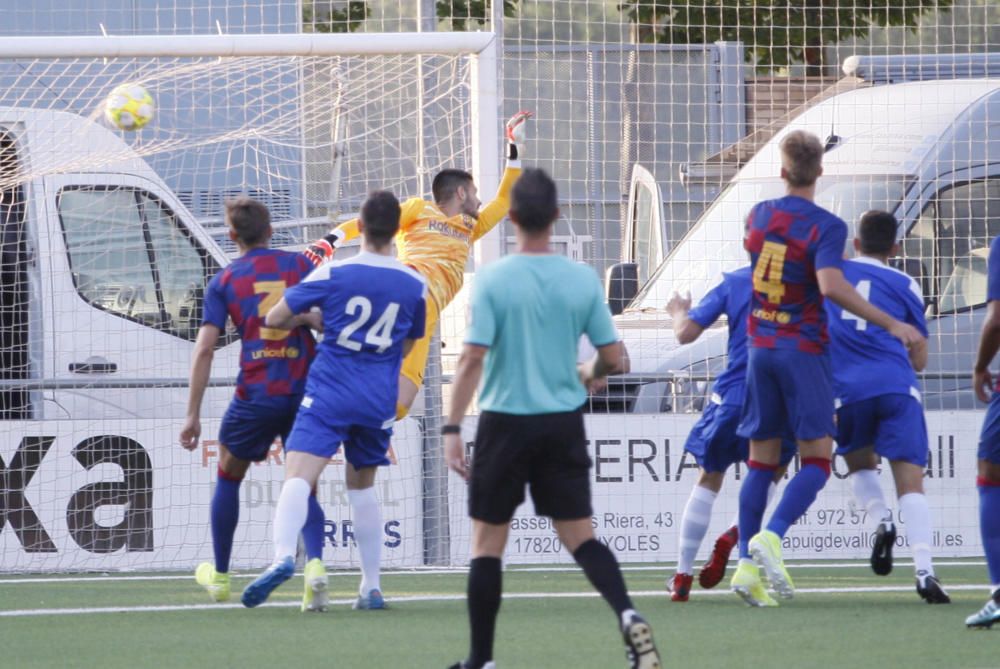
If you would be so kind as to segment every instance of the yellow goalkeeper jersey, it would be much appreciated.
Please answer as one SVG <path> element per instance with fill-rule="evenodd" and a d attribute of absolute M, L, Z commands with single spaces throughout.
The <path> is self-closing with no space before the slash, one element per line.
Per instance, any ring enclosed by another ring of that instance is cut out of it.
<path fill-rule="evenodd" d="M 510 191 L 520 172 L 520 168 L 508 166 L 504 172 L 495 198 L 480 210 L 478 219 L 464 214 L 448 217 L 434 204 L 419 198 L 410 198 L 401 205 L 400 229 L 395 239 L 399 261 L 412 267 L 426 278 L 429 292 L 439 310 L 443 310 L 463 286 L 464 272 L 472 244 L 493 229 L 508 213 L 510 205 Z M 344 242 L 359 236 L 356 218 L 337 226 Z"/>

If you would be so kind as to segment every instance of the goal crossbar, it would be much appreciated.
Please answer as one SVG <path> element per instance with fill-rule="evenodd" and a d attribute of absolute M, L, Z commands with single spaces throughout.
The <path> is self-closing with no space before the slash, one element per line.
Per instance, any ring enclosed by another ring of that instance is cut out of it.
<path fill-rule="evenodd" d="M 472 57 L 472 144 L 473 172 L 483 192 L 493 192 L 499 181 L 499 84 L 498 41 L 495 32 L 421 32 L 332 34 L 318 33 L 221 35 L 35 36 L 9 36 L 0 41 L 0 59 L 26 60 L 102 58 L 213 57 L 270 57 L 422 55 L 466 55 Z M 476 262 L 487 262 L 500 257 L 502 242 L 496 234 L 477 245 Z"/>
<path fill-rule="evenodd" d="M 496 40 L 493 32 L 409 32 L 405 33 L 297 34 L 195 35 L 67 36 L 11 36 L 0 40 L 0 59 L 160 57 L 257 57 L 282 56 L 385 55 L 416 53 L 445 55 L 480 54 Z"/>

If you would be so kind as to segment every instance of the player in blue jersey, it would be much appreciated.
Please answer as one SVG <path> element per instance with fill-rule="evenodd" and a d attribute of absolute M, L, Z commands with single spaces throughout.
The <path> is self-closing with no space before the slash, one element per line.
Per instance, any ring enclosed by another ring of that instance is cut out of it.
<path fill-rule="evenodd" d="M 727 367 L 714 384 L 711 399 L 702 416 L 692 429 L 685 444 L 685 450 L 695 458 L 700 468 L 698 480 L 685 507 L 680 525 L 679 552 L 676 573 L 667 583 L 672 601 L 687 602 L 693 579 L 693 563 L 710 523 L 713 506 L 729 466 L 747 460 L 749 448 L 748 440 L 736 435 L 744 399 L 747 356 L 747 320 L 751 301 L 752 279 L 750 265 L 721 275 L 720 281 L 691 309 L 691 298 L 673 294 L 665 309 L 671 316 L 675 334 L 681 345 L 693 342 L 724 314 L 728 326 Z M 710 560 L 699 571 L 699 584 L 706 589 L 714 588 L 723 578 L 730 554 L 738 539 L 738 527 L 736 521 L 716 540 Z M 774 472 L 773 483 L 768 489 L 769 498 L 773 495 L 788 463 L 795 455 L 794 441 L 784 440 L 779 469 Z"/>
<path fill-rule="evenodd" d="M 898 222 L 890 212 L 870 211 L 861 216 L 854 246 L 858 256 L 843 263 L 844 278 L 868 301 L 896 319 L 914 325 L 924 337 L 907 350 L 900 341 L 881 328 L 862 319 L 829 300 L 825 304 L 830 330 L 830 350 L 837 409 L 837 452 L 845 459 L 855 497 L 877 527 L 870 564 L 877 575 L 886 575 L 892 571 L 892 550 L 896 537 L 896 529 L 882 491 L 877 471 L 879 456 L 890 461 L 901 514 L 904 518 L 908 543 L 913 553 L 918 594 L 930 604 L 951 602 L 935 575 L 931 556 L 932 528 L 929 506 L 922 487 L 928 452 L 928 439 L 917 372 L 925 368 L 928 352 L 924 302 L 920 286 L 908 275 L 887 265 L 887 260 L 899 251 L 896 242 Z"/>
<path fill-rule="evenodd" d="M 978 451 L 978 468 L 977 485 L 980 503 L 980 529 L 991 585 L 991 597 L 980 611 L 968 617 L 965 623 L 970 627 L 990 627 L 1000 620 L 1000 378 L 995 385 L 989 367 L 1000 347 L 1000 236 L 991 242 L 988 263 L 987 314 L 983 323 L 973 378 L 975 393 L 980 401 L 989 403 L 982 427 Z"/>
<path fill-rule="evenodd" d="M 247 197 L 227 202 L 224 216 L 232 239 L 241 255 L 210 281 L 205 294 L 203 322 L 196 340 L 192 362 L 187 417 L 179 437 L 182 447 L 193 451 L 201 435 L 200 410 L 217 343 L 230 318 L 241 337 L 240 368 L 235 395 L 223 418 L 219 432 L 219 454 L 217 482 L 211 503 L 211 527 L 215 562 L 199 564 L 195 577 L 215 601 L 227 601 L 230 593 L 229 566 L 233 539 L 239 515 L 239 488 L 251 462 L 263 461 L 278 436 L 286 440 L 304 390 L 307 371 L 315 350 L 315 341 L 307 326 L 319 324 L 310 316 L 296 317 L 283 330 L 263 326 L 267 310 L 279 300 L 285 289 L 302 281 L 313 268 L 303 255 L 267 248 L 272 231 L 267 207 Z M 325 517 L 314 495 L 309 497 L 309 518 L 303 533 L 307 556 L 318 579 L 325 580 L 321 558 Z M 314 601 L 314 592 L 307 582 L 304 606 L 323 606 L 322 596 Z"/>
<path fill-rule="evenodd" d="M 392 257 L 392 240 L 399 227 L 400 205 L 391 192 L 373 192 L 363 205 L 358 225 L 363 235 L 362 252 L 347 260 L 330 262 L 316 269 L 304 282 L 288 290 L 266 317 L 268 327 L 283 327 L 318 306 L 323 316 L 324 338 L 308 375 L 306 391 L 286 446 L 286 477 L 275 512 L 274 527 L 275 562 L 243 592 L 242 603 L 251 608 L 265 601 L 272 591 L 292 575 L 297 536 L 307 518 L 307 499 L 328 461 L 344 443 L 346 461 L 345 474 L 356 525 L 355 536 L 362 562 L 363 581 L 355 608 L 384 608 L 384 603 L 377 577 L 384 533 L 374 486 L 376 467 L 390 464 L 386 456 L 396 412 L 399 377 L 402 358 L 425 331 L 427 286 L 421 275 Z"/>
<path fill-rule="evenodd" d="M 896 320 L 864 300 L 844 278 L 841 268 L 847 233 L 846 223 L 814 203 L 816 181 L 822 173 L 823 145 L 815 135 L 799 130 L 788 133 L 780 143 L 782 179 L 786 182 L 786 196 L 756 204 L 750 212 L 745 246 L 752 256 L 753 295 L 748 323 L 749 343 L 747 389 L 738 435 L 750 438 L 749 468 L 740 491 L 739 526 L 740 563 L 731 581 L 731 588 L 752 606 L 776 605 L 764 588 L 755 561 L 761 565 L 772 588 L 784 599 L 793 596 L 793 584 L 782 562 L 781 543 L 788 528 L 809 508 L 830 475 L 834 429 L 834 399 L 827 347 L 828 340 L 823 302 L 825 296 L 867 321 L 883 327 L 909 347 L 923 338 L 913 326 Z M 788 484 L 765 530 L 759 531 L 773 474 L 779 462 L 782 436 L 790 431 L 797 440 L 802 467 Z"/>

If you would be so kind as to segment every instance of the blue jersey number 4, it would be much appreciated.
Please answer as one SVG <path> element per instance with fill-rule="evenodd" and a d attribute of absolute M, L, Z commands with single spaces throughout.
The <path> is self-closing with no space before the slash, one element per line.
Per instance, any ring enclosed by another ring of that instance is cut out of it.
<path fill-rule="evenodd" d="M 866 331 L 868 322 L 860 317 L 844 309 L 842 311 L 842 319 L 855 321 L 856 331 Z M 861 280 L 856 287 L 857 292 L 867 301 L 870 301 L 871 284 L 871 280 Z"/>
<path fill-rule="evenodd" d="M 352 351 L 362 351 L 362 344 L 349 338 L 358 330 L 365 327 L 371 319 L 373 311 L 371 301 L 363 296 L 356 296 L 347 301 L 345 312 L 348 316 L 355 316 L 354 320 L 342 329 L 337 339 L 337 344 Z M 391 336 L 397 317 L 400 305 L 392 301 L 374 323 L 366 331 L 364 339 L 365 343 L 376 347 L 376 352 L 382 353 L 394 343 Z"/>

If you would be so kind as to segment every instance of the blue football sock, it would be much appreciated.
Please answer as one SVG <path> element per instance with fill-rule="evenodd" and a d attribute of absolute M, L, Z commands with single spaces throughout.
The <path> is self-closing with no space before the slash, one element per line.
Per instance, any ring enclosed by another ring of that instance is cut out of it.
<path fill-rule="evenodd" d="M 801 469 L 788 484 L 767 526 L 768 530 L 783 538 L 789 527 L 797 521 L 808 509 L 815 500 L 819 492 L 824 486 L 830 474 L 831 461 L 821 458 L 803 458 Z"/>
<path fill-rule="evenodd" d="M 980 502 L 980 525 L 983 548 L 985 553 L 991 585 L 1000 584 L 1000 485 L 979 479 L 977 482 Z"/>
<path fill-rule="evenodd" d="M 318 558 L 322 559 L 325 525 L 325 514 L 314 492 L 308 499 L 308 513 L 305 524 L 302 529 L 302 536 L 307 560 Z"/>
<path fill-rule="evenodd" d="M 759 532 L 768 501 L 768 490 L 771 484 L 776 467 L 756 462 L 751 460 L 748 464 L 747 472 L 740 490 L 739 501 L 739 557 L 744 558 L 749 558 L 748 541 Z"/>
<path fill-rule="evenodd" d="M 210 519 L 216 571 L 222 573 L 228 573 L 234 534 L 239 518 L 239 492 L 241 480 L 226 475 L 219 469 L 217 483 L 211 503 Z"/>

